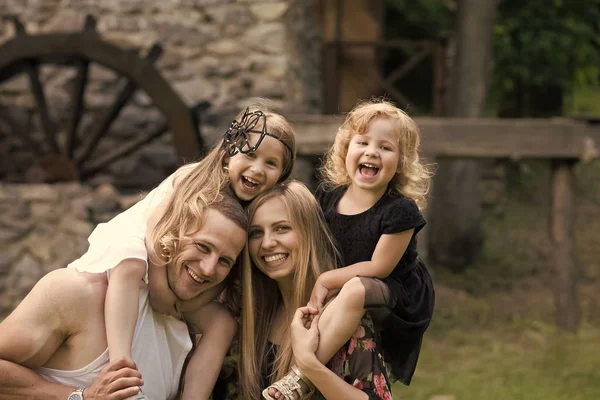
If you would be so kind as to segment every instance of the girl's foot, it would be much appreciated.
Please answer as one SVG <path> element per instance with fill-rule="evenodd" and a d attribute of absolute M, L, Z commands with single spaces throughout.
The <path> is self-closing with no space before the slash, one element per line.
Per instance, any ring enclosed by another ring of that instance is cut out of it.
<path fill-rule="evenodd" d="M 301 400 L 310 399 L 315 390 L 311 382 L 298 370 L 296 366 L 292 366 L 290 371 L 284 377 L 267 388 L 262 392 L 263 398 L 269 400 Z"/>

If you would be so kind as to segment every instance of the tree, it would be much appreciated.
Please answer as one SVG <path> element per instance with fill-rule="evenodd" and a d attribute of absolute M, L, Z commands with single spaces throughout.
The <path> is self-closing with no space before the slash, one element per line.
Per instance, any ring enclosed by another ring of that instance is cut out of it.
<path fill-rule="evenodd" d="M 434 262 L 455 269 L 462 269 L 472 262 L 479 252 L 483 243 L 481 223 L 480 168 L 478 162 L 469 160 L 439 160 L 433 190 L 433 205 L 430 213 L 429 254 Z M 457 0 L 456 53 L 451 77 L 448 115 L 455 117 L 479 117 L 483 114 L 492 71 L 493 37 L 494 21 L 499 0 Z"/>
<path fill-rule="evenodd" d="M 564 109 L 563 100 L 578 86 L 597 86 L 600 73 L 600 0 L 573 1 L 563 0 L 503 0 L 499 6 L 495 27 L 494 41 L 496 70 L 493 81 L 493 91 L 497 99 L 499 116 L 508 117 L 550 117 L 562 114 Z"/>

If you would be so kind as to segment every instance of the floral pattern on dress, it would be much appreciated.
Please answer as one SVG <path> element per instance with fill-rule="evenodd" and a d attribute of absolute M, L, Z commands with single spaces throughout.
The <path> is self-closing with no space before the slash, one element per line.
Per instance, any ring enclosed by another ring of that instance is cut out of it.
<path fill-rule="evenodd" d="M 330 369 L 346 382 L 368 394 L 370 400 L 392 400 L 389 376 L 380 343 L 381 341 L 375 329 L 372 319 L 367 312 L 357 329 L 345 346 L 337 352 L 327 366 Z M 317 392 L 315 398 L 321 400 L 326 398 Z"/>
<path fill-rule="evenodd" d="M 363 318 L 359 326 L 345 346 L 336 353 L 326 366 L 346 382 L 369 395 L 369 400 L 392 400 L 389 375 L 380 344 L 381 341 L 375 329 L 371 318 L 368 313 Z M 239 388 L 237 380 L 237 357 L 230 355 L 226 358 L 215 392 L 221 392 L 218 396 L 213 391 L 213 400 L 228 399 L 236 399 L 239 394 Z M 312 398 L 316 400 L 327 400 L 317 391 Z"/>

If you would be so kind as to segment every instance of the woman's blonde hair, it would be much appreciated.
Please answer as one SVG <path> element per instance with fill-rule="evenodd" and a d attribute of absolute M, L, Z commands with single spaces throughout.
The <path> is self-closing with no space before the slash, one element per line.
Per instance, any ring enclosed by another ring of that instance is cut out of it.
<path fill-rule="evenodd" d="M 397 171 L 391 181 L 392 188 L 405 196 L 414 200 L 421 209 L 426 208 L 426 194 L 428 193 L 432 174 L 427 167 L 421 163 L 419 155 L 420 141 L 420 131 L 415 121 L 389 101 L 377 99 L 362 101 L 349 113 L 337 132 L 334 143 L 326 154 L 324 163 L 320 170 L 320 174 L 326 186 L 331 187 L 347 186 L 352 183 L 351 178 L 347 172 L 345 163 L 350 141 L 356 134 L 360 135 L 365 133 L 371 121 L 377 118 L 388 119 L 392 121 L 398 136 L 399 154 L 399 161 Z"/>
<path fill-rule="evenodd" d="M 152 262 L 158 265 L 167 264 L 173 256 L 165 251 L 173 248 L 173 241 L 181 239 L 196 226 L 197 221 L 201 220 L 207 206 L 217 201 L 222 190 L 226 189 L 229 182 L 229 176 L 225 167 L 229 157 L 221 139 L 206 156 L 188 173 L 179 180 L 175 179 L 173 192 L 166 207 L 166 211 L 150 234 L 149 243 L 149 257 Z M 296 146 L 294 130 L 286 119 L 281 115 L 270 111 L 261 103 L 254 102 L 249 111 L 262 111 L 266 117 L 267 133 L 284 143 L 283 150 L 284 154 L 282 173 L 278 181 L 281 182 L 288 178 L 292 170 L 295 159 Z M 235 118 L 239 121 L 245 111 L 241 111 Z M 262 129 L 262 121 L 255 127 L 256 131 Z"/>
<path fill-rule="evenodd" d="M 307 305 L 312 290 L 317 278 L 320 274 L 337 266 L 339 258 L 333 239 L 328 229 L 320 207 L 313 195 L 302 183 L 291 181 L 276 186 L 256 198 L 249 207 L 249 221 L 253 219 L 257 209 L 270 199 L 277 198 L 282 200 L 286 208 L 292 227 L 297 233 L 299 240 L 299 249 L 292 259 L 295 263 L 291 304 L 287 305 L 287 310 L 292 313 L 299 307 Z M 242 262 L 242 320 L 240 347 L 240 373 L 242 399 L 255 399 L 260 397 L 261 375 L 266 372 L 269 334 L 278 310 L 283 304 L 282 296 L 276 282 L 265 275 L 252 263 L 246 246 Z M 282 342 L 279 347 L 270 378 L 273 381 L 280 379 L 289 371 L 293 357 L 290 339 L 289 325 L 294 314 L 285 314 L 286 324 Z"/>

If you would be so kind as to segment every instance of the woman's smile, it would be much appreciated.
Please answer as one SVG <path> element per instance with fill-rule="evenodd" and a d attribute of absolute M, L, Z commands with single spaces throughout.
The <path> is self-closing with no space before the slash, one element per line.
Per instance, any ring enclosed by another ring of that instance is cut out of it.
<path fill-rule="evenodd" d="M 293 226 L 285 204 L 280 198 L 274 197 L 265 201 L 255 212 L 249 231 L 249 251 L 254 262 L 261 271 L 272 279 L 278 280 L 291 276 L 295 268 L 293 255 L 299 246 L 298 234 Z"/>
<path fill-rule="evenodd" d="M 266 256 L 263 256 L 264 261 L 268 264 L 273 265 L 278 265 L 283 263 L 289 256 L 289 254 L 285 253 L 280 253 L 278 254 L 270 255 Z"/>

